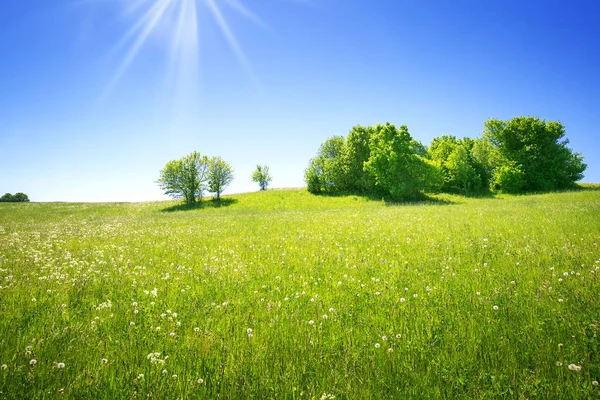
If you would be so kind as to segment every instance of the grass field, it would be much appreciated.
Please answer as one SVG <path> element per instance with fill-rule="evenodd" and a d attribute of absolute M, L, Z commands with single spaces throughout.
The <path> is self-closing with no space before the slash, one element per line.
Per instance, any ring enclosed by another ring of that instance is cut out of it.
<path fill-rule="evenodd" d="M 176 202 L 128 204 L 0 204 L 0 398 L 147 399 L 238 399 L 242 398 L 305 399 L 494 399 L 498 398 L 579 399 L 600 398 L 600 279 L 600 189 L 593 187 L 577 192 L 477 199 L 439 194 L 429 202 L 397 205 L 352 196 L 318 197 L 301 190 L 278 190 L 225 197 L 221 208 L 208 200 L 195 209 L 181 211 Z"/>

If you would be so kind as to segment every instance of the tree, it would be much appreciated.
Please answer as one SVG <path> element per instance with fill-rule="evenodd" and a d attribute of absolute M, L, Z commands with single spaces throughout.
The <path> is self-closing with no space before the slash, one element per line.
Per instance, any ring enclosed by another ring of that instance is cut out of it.
<path fill-rule="evenodd" d="M 16 202 L 28 202 L 30 201 L 27 195 L 21 192 L 17 192 L 13 197 L 13 201 Z"/>
<path fill-rule="evenodd" d="M 269 167 L 265 165 L 257 165 L 257 169 L 253 172 L 252 179 L 254 182 L 258 183 L 261 191 L 266 190 L 272 178 L 269 171 Z"/>
<path fill-rule="evenodd" d="M 481 181 L 480 177 L 476 173 L 475 169 L 471 164 L 469 154 L 464 145 L 459 144 L 448 157 L 446 164 L 447 169 L 450 180 L 452 182 L 464 189 L 465 196 L 467 196 L 469 187 L 480 185 Z"/>
<path fill-rule="evenodd" d="M 209 159 L 208 162 L 208 188 L 211 193 L 215 193 L 217 200 L 220 200 L 220 194 L 224 191 L 234 178 L 233 169 L 230 164 L 229 164 L 220 157 L 216 156 Z"/>
<path fill-rule="evenodd" d="M 208 158 L 197 152 L 193 152 L 183 158 L 169 161 L 161 171 L 157 182 L 163 191 L 172 198 L 183 198 L 186 205 L 195 203 L 196 199 L 201 199 L 206 188 L 208 164 Z"/>
<path fill-rule="evenodd" d="M 527 191 L 543 191 L 568 188 L 573 186 L 575 182 L 581 179 L 587 166 L 583 163 L 583 159 L 579 153 L 574 153 L 567 147 L 569 140 L 564 138 L 566 128 L 558 121 L 547 121 L 532 117 L 517 117 L 507 121 L 492 119 L 485 122 L 484 129 L 484 136 L 499 153 L 501 162 L 497 167 L 505 166 L 519 169 L 523 176 L 523 189 Z"/>
<path fill-rule="evenodd" d="M 326 140 L 321 146 L 316 157 L 310 160 L 309 166 L 305 172 L 305 179 L 308 189 L 312 193 L 318 193 L 322 191 L 329 192 L 337 192 L 346 190 L 345 183 L 346 181 L 344 171 L 342 158 L 345 140 L 343 136 L 335 136 Z"/>
<path fill-rule="evenodd" d="M 27 195 L 21 192 L 19 192 L 14 195 L 10 194 L 12 193 L 7 193 L 0 197 L 0 202 L 28 202 L 30 201 Z"/>
<path fill-rule="evenodd" d="M 0 198 L 0 202 L 13 202 L 14 200 L 13 195 L 10 193 L 6 193 L 1 197 Z"/>
<path fill-rule="evenodd" d="M 375 182 L 372 176 L 364 170 L 364 165 L 370 156 L 370 149 L 369 144 L 374 131 L 373 127 L 365 127 L 358 125 L 351 129 L 345 141 L 341 162 L 346 181 L 344 185 L 347 190 L 362 193 L 372 192 L 375 186 Z"/>
<path fill-rule="evenodd" d="M 374 128 L 375 132 L 370 141 L 370 158 L 365 164 L 365 170 L 372 174 L 379 190 L 397 200 L 418 198 L 426 190 L 437 190 L 441 186 L 442 180 L 440 170 L 433 163 L 417 154 L 415 147 L 415 142 L 409 133 L 405 124 L 398 129 L 393 125 L 388 123 L 384 125 L 379 124 Z"/>

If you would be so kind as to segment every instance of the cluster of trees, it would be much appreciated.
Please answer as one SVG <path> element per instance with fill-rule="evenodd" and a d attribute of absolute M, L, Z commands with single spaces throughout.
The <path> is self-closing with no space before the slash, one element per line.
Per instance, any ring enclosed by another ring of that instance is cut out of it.
<path fill-rule="evenodd" d="M 220 200 L 220 195 L 232 181 L 234 177 L 232 166 L 220 157 L 211 157 L 203 156 L 198 152 L 193 152 L 188 155 L 179 159 L 169 161 L 161 171 L 157 182 L 163 191 L 172 198 L 179 199 L 183 199 L 186 204 L 192 204 L 201 199 L 204 195 L 205 191 L 215 194 L 217 200 Z"/>
<path fill-rule="evenodd" d="M 308 190 L 313 193 L 339 193 L 348 192 L 381 195 L 397 200 L 418 198 L 425 192 L 443 191 L 468 195 L 490 191 L 517 193 L 528 191 L 546 191 L 570 188 L 581 178 L 586 167 L 580 154 L 572 152 L 567 146 L 568 140 L 564 138 L 565 130 L 561 123 L 532 117 L 517 117 L 507 121 L 492 119 L 485 122 L 483 136 L 476 139 L 465 138 L 461 139 L 446 135 L 434 139 L 428 148 L 418 141 L 412 138 L 406 126 L 396 127 L 389 123 L 366 127 L 358 126 L 353 127 L 347 137 L 335 136 L 326 140 L 321 146 L 316 157 L 310 160 L 305 176 Z"/>
<path fill-rule="evenodd" d="M 21 192 L 19 192 L 13 195 L 11 193 L 7 193 L 0 197 L 0 202 L 28 202 L 30 201 L 27 195 Z"/>

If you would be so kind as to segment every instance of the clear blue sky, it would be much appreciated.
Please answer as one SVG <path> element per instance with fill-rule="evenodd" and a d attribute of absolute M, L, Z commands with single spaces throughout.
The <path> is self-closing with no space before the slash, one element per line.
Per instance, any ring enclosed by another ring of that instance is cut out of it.
<path fill-rule="evenodd" d="M 165 198 L 154 182 L 165 163 L 195 150 L 207 155 L 219 155 L 232 164 L 237 175 L 228 192 L 256 191 L 257 186 L 249 179 L 256 163 L 269 164 L 274 178 L 271 187 L 303 187 L 303 171 L 326 137 L 347 133 L 352 126 L 387 122 L 407 125 L 412 136 L 427 144 L 439 134 L 479 137 L 485 119 L 529 115 L 563 122 L 572 149 L 582 152 L 588 165 L 584 182 L 600 182 L 600 137 L 597 126 L 600 113 L 600 4 L 596 1 L 516 0 L 118 0 L 3 0 L 0 10 L 0 192 L 25 192 L 34 201 L 139 201 Z"/>

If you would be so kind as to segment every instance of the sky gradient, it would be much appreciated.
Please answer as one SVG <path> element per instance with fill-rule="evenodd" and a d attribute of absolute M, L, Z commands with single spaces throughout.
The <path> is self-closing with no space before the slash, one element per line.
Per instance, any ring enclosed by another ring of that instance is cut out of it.
<path fill-rule="evenodd" d="M 223 157 L 235 169 L 235 178 L 226 194 L 259 190 L 250 177 L 257 163 L 269 165 L 273 176 L 271 187 L 302 187 L 304 170 L 322 142 L 333 135 L 346 135 L 352 126 L 389 122 L 408 126 L 411 135 L 428 146 L 432 138 L 445 134 L 478 138 L 487 118 L 507 119 L 522 115 L 562 121 L 572 149 L 582 153 L 588 166 L 583 182 L 600 182 L 600 136 L 597 129 L 600 112 L 600 50 L 600 4 L 594 1 L 368 0 L 175 0 L 151 29 L 143 15 L 164 0 L 142 0 L 136 9 L 134 0 L 5 0 L 0 10 L 0 193 L 26 192 L 32 201 L 141 201 L 166 199 L 155 182 L 164 163 L 194 151 Z"/>

